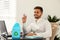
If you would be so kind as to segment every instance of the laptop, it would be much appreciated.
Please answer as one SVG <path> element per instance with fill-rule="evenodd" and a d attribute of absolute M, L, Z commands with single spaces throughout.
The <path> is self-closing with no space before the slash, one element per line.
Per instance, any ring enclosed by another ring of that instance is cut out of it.
<path fill-rule="evenodd" d="M 0 27 L 1 33 L 7 33 L 8 34 L 5 23 L 5 21 L 0 21 Z"/>
<path fill-rule="evenodd" d="M 8 34 L 7 29 L 5 23 L 5 21 L 0 21 L 0 25 L 1 35 L 2 36 L 6 38 L 10 37 L 12 36 Z"/>

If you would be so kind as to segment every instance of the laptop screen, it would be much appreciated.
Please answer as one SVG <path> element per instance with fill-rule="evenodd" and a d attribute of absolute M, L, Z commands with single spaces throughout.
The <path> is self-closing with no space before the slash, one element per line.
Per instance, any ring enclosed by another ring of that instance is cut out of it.
<path fill-rule="evenodd" d="M 7 34 L 6 24 L 5 26 L 5 21 L 0 21 L 0 27 L 1 33 L 2 33 L 6 32 Z"/>

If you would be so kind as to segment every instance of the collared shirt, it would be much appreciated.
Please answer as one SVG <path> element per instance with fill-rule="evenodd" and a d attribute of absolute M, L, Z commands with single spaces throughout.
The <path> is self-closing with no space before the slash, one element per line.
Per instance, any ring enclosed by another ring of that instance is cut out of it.
<path fill-rule="evenodd" d="M 36 36 L 39 36 L 47 39 L 48 40 L 50 39 L 48 38 L 50 38 L 52 34 L 52 30 L 51 25 L 48 21 L 41 18 L 39 19 L 36 21 L 36 20 L 28 26 L 26 28 L 26 33 L 28 33 L 33 32 L 37 34 Z"/>

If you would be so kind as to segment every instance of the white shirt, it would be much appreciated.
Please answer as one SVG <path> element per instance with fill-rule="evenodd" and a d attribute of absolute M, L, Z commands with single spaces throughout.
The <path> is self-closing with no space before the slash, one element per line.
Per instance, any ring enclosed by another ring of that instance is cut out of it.
<path fill-rule="evenodd" d="M 40 19 L 39 18 L 37 22 L 35 21 L 32 23 L 27 27 L 25 27 L 26 31 L 26 33 L 34 32 L 38 35 L 35 36 L 39 36 L 45 38 L 47 39 L 45 40 L 49 40 L 49 38 L 50 38 L 52 34 L 52 30 L 51 25 L 48 21 L 41 18 Z"/>

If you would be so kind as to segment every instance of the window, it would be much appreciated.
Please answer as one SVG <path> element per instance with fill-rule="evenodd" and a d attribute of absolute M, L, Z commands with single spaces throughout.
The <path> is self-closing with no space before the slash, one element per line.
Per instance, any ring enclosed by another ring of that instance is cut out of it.
<path fill-rule="evenodd" d="M 15 21 L 16 13 L 16 0 L 0 0 L 0 20 L 5 20 L 6 25 L 8 32 L 10 32 L 14 23 L 16 20 Z M 10 30 L 9 31 L 9 29 L 10 29 Z"/>

